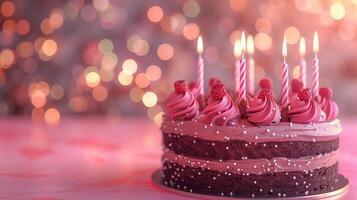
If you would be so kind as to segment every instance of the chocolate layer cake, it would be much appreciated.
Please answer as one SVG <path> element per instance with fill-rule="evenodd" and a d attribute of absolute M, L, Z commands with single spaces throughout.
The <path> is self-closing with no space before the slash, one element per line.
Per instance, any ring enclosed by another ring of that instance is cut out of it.
<path fill-rule="evenodd" d="M 179 80 L 175 85 L 175 91 L 168 100 L 167 113 L 163 120 L 162 127 L 164 148 L 163 161 L 163 182 L 166 186 L 189 192 L 227 196 L 266 197 L 283 197 L 307 195 L 315 193 L 320 190 L 332 190 L 338 176 L 338 168 L 337 157 L 339 141 L 339 135 L 342 130 L 340 122 L 336 117 L 338 113 L 338 108 L 331 98 L 331 91 L 327 88 L 322 89 L 320 99 L 316 100 L 311 97 L 309 90 L 301 89 L 291 103 L 285 115 L 277 104 L 271 92 L 271 84 L 261 84 L 261 90 L 256 96 L 249 98 L 246 110 L 239 109 L 237 104 L 226 91 L 225 87 L 219 82 L 212 86 L 210 96 L 206 97 L 206 105 L 200 110 L 194 93 L 187 89 L 185 82 Z"/>

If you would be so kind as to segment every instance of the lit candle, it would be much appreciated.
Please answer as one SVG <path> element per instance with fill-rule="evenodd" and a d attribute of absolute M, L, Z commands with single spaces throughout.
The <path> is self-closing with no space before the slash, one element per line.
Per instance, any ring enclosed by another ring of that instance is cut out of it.
<path fill-rule="evenodd" d="M 281 103 L 282 107 L 287 107 L 289 103 L 289 76 L 288 65 L 286 61 L 287 53 L 287 45 L 285 37 L 284 37 L 283 41 L 282 52 L 283 59 L 282 72 L 282 94 Z"/>
<path fill-rule="evenodd" d="M 198 59 L 198 63 L 197 80 L 197 84 L 199 92 L 202 98 L 204 95 L 204 64 L 202 56 L 203 50 L 203 43 L 201 35 L 198 37 L 197 44 L 197 52 L 199 56 Z"/>
<path fill-rule="evenodd" d="M 319 83 L 319 59 L 317 58 L 317 54 L 319 50 L 319 44 L 317 32 L 315 30 L 313 41 L 313 51 L 315 55 L 313 61 L 313 85 L 312 87 L 313 97 L 318 97 Z"/>
<path fill-rule="evenodd" d="M 246 39 L 244 31 L 243 30 L 241 37 L 241 49 L 242 51 L 240 60 L 239 64 L 240 64 L 240 81 L 239 98 L 239 102 L 245 102 L 246 100 L 246 62 L 245 58 L 246 46 Z"/>
<path fill-rule="evenodd" d="M 305 38 L 303 37 L 301 37 L 299 45 L 299 53 L 301 58 L 300 69 L 300 75 L 299 79 L 303 84 L 303 88 L 307 87 L 306 86 L 306 62 L 305 58 L 306 52 L 306 47 Z"/>
<path fill-rule="evenodd" d="M 251 35 L 247 37 L 247 52 L 249 56 L 248 64 L 247 77 L 248 81 L 247 82 L 247 87 L 249 94 L 254 95 L 255 91 L 254 83 L 255 75 L 255 61 L 253 55 L 255 50 L 254 47 L 254 41 L 252 36 Z"/>
<path fill-rule="evenodd" d="M 241 57 L 242 50 L 241 47 L 240 40 L 236 40 L 234 44 L 234 54 L 236 61 L 235 60 L 234 71 L 234 75 L 235 87 L 235 91 L 237 94 L 240 90 L 240 77 L 239 79 L 240 73 L 239 74 L 240 64 L 239 58 Z"/>

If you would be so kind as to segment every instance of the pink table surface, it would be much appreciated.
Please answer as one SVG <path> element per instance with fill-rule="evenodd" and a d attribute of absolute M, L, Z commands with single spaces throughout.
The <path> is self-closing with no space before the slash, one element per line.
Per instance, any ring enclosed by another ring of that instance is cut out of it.
<path fill-rule="evenodd" d="M 147 119 L 122 119 L 110 117 L 65 117 L 57 127 L 34 123 L 28 118 L 8 118 L 0 120 L 0 199 L 13 200 L 23 199 L 40 200 L 57 200 L 72 199 L 76 200 L 83 199 L 87 200 L 98 199 L 172 199 L 191 199 L 160 190 L 151 181 L 151 173 L 160 168 L 160 157 L 162 148 L 160 130 Z M 344 131 L 341 137 L 339 162 L 340 160 L 339 171 L 350 179 L 350 190 L 343 199 L 357 199 L 357 193 L 357 137 L 356 133 L 357 127 L 356 121 L 351 119 L 342 120 Z"/>

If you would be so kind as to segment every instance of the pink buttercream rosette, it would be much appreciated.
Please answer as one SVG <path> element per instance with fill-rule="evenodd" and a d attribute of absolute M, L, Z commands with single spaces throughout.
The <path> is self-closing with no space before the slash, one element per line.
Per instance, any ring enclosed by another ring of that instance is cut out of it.
<path fill-rule="evenodd" d="M 191 91 L 188 90 L 186 82 L 182 80 L 180 80 L 175 82 L 174 87 L 175 85 L 175 92 L 172 93 L 169 97 L 167 103 L 168 101 L 167 108 L 167 113 L 170 119 L 173 120 L 178 121 L 185 120 L 189 120 L 193 119 L 197 117 L 199 113 L 199 106 L 194 96 Z"/>

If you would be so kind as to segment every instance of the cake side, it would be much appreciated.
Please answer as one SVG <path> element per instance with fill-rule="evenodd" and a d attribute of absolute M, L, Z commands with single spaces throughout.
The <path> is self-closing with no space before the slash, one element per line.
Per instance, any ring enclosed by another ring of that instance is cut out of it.
<path fill-rule="evenodd" d="M 339 120 L 331 122 L 316 124 L 296 125 L 288 123 L 277 126 L 261 127 L 252 126 L 245 122 L 239 123 L 235 126 L 225 127 L 204 124 L 197 121 L 171 121 L 166 118 L 162 125 L 165 150 L 162 158 L 163 164 L 163 183 L 172 188 L 193 192 L 228 196 L 233 195 L 252 197 L 279 197 L 310 194 L 317 190 L 332 189 L 337 176 L 338 137 L 341 131 Z M 269 127 L 270 131 L 262 131 Z M 230 139 L 227 135 L 233 136 Z M 241 135 L 250 135 L 245 137 Z"/>
<path fill-rule="evenodd" d="M 194 94 L 189 91 L 183 81 L 175 82 L 175 92 L 171 94 L 168 101 L 167 112 L 161 127 L 163 136 L 164 152 L 162 159 L 163 165 L 163 183 L 169 187 L 190 192 L 228 196 L 267 197 L 286 197 L 313 194 L 321 190 L 332 190 L 338 175 L 338 161 L 339 135 L 342 130 L 340 122 L 336 118 L 339 109 L 330 109 L 332 104 L 331 95 L 324 102 L 328 102 L 327 110 L 315 100 L 308 89 L 301 89 L 289 107 L 279 108 L 272 93 L 272 86 L 270 80 L 262 80 L 261 91 L 255 96 L 249 99 L 247 104 L 235 103 L 227 92 L 223 84 L 219 82 L 212 86 L 210 94 L 204 101 L 207 105 L 199 105 Z"/>
<path fill-rule="evenodd" d="M 248 175 L 243 173 L 237 174 L 222 172 L 211 169 L 195 168 L 190 166 L 182 165 L 172 162 L 164 162 L 163 167 L 163 184 L 172 188 L 189 192 L 227 196 L 263 197 L 285 197 L 306 195 L 313 194 L 321 190 L 329 191 L 333 191 L 333 186 L 337 178 L 337 174 L 338 168 L 337 163 L 329 167 L 320 168 L 310 171 L 275 172 L 267 173 L 261 175 L 251 174 Z"/>
<path fill-rule="evenodd" d="M 178 154 L 208 159 L 217 159 L 226 160 L 235 159 L 237 160 L 251 158 L 270 158 L 277 157 L 296 158 L 323 154 L 338 150 L 339 141 L 338 136 L 342 130 L 340 124 L 339 120 L 317 124 L 307 124 L 283 123 L 278 126 L 270 126 L 258 127 L 250 125 L 246 122 L 241 122 L 235 126 L 227 127 L 208 125 L 193 121 L 172 121 L 165 117 L 162 125 L 163 137 L 163 141 L 166 148 L 171 150 Z"/>

